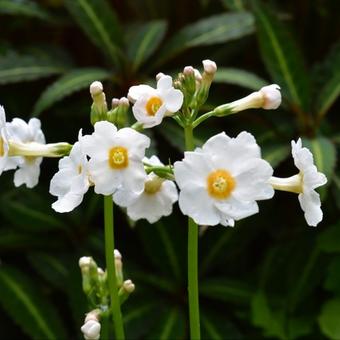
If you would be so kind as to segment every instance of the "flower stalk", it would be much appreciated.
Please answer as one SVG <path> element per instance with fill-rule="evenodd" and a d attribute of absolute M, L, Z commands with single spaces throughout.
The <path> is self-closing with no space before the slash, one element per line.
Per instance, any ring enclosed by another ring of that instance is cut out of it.
<path fill-rule="evenodd" d="M 191 339 L 200 339 L 200 326 L 199 303 L 198 278 L 198 226 L 189 216 L 188 221 L 188 284 L 189 306 L 189 311 L 190 331 Z M 185 137 L 186 149 L 191 152 L 194 148 L 193 128 L 192 125 L 188 125 L 185 129 Z"/>
<path fill-rule="evenodd" d="M 113 203 L 111 195 L 104 197 L 104 213 L 105 235 L 105 247 L 106 263 L 111 303 L 111 308 L 113 319 L 116 339 L 120 340 L 124 340 L 125 336 L 122 317 L 120 306 L 120 303 L 118 295 L 118 288 L 117 284 L 115 263 L 114 252 L 114 231 L 113 208 Z"/>

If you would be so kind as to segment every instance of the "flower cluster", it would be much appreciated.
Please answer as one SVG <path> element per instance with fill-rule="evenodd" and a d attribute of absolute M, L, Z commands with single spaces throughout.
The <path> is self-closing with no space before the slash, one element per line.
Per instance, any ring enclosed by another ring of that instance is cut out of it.
<path fill-rule="evenodd" d="M 94 126 L 93 134 L 83 135 L 80 129 L 77 141 L 72 147 L 66 143 L 47 144 L 38 119 L 33 118 L 27 123 L 17 117 L 10 123 L 6 122 L 4 110 L 0 106 L 0 172 L 16 168 L 14 182 L 16 186 L 24 184 L 31 189 L 37 184 L 43 155 L 49 157 L 65 156 L 59 161 L 59 170 L 53 177 L 50 184 L 50 193 L 58 198 L 51 206 L 57 212 L 70 212 L 82 202 L 84 195 L 92 185 L 96 194 L 111 196 L 115 203 L 125 209 L 131 220 L 145 219 L 151 223 L 171 214 L 174 203 L 178 200 L 181 211 L 192 218 L 197 224 L 234 226 L 234 222 L 259 212 L 258 201 L 273 198 L 274 189 L 297 193 L 308 224 L 315 226 L 322 220 L 320 197 L 314 189 L 326 183 L 326 177 L 317 171 L 310 151 L 302 147 L 301 140 L 292 143 L 292 154 L 299 173 L 287 179 L 273 177 L 273 170 L 269 163 L 261 158 L 261 151 L 254 137 L 249 132 L 242 132 L 233 139 L 223 132 L 212 137 L 201 147 L 184 153 L 184 158 L 173 165 L 165 165 L 155 156 L 146 159 L 145 153 L 150 144 L 150 138 L 138 131 L 161 124 L 165 117 L 171 117 L 184 128 L 190 126 L 194 128 L 211 116 L 221 117 L 252 108 L 277 109 L 281 102 L 280 86 L 274 84 L 266 86 L 241 99 L 219 106 L 207 113 L 197 116 L 208 95 L 217 67 L 212 60 L 203 60 L 203 74 L 189 65 L 174 79 L 160 72 L 156 77 L 157 83 L 156 88 L 146 85 L 137 85 L 130 88 L 126 98 L 112 99 L 112 108 L 108 108 L 102 84 L 96 81 L 89 87 L 93 102 L 91 109 L 91 120 Z M 132 105 L 132 112 L 137 121 L 131 128 L 126 126 L 129 101 Z"/>

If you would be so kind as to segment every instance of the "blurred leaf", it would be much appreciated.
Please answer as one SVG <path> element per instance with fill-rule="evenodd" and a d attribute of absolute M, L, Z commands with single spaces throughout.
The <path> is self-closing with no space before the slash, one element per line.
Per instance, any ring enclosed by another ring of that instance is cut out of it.
<path fill-rule="evenodd" d="M 331 339 L 340 339 L 340 324 L 339 320 L 340 310 L 340 298 L 336 298 L 328 301 L 323 305 L 320 316 L 318 318 L 319 325 L 322 331 L 325 335 Z"/>
<path fill-rule="evenodd" d="M 202 339 L 219 340 L 235 340 L 242 339 L 243 337 L 237 328 L 232 324 L 228 318 L 228 313 L 217 313 L 209 310 L 209 313 L 205 312 L 201 313 L 201 321 Z"/>
<path fill-rule="evenodd" d="M 79 25 L 95 45 L 100 49 L 116 64 L 118 63 L 121 52 L 120 48 L 122 44 L 122 35 L 120 26 L 116 14 L 106 0 L 65 0 L 65 6 Z"/>
<path fill-rule="evenodd" d="M 148 334 L 148 339 L 157 339 L 161 340 L 172 339 L 181 339 L 185 338 L 185 319 L 181 311 L 177 308 L 172 308 L 167 310 L 161 315 L 159 320 L 156 324 L 155 328 Z"/>
<path fill-rule="evenodd" d="M 106 70 L 98 68 L 83 68 L 79 69 L 73 70 L 66 74 L 55 82 L 44 91 L 39 98 L 34 107 L 33 111 L 33 115 L 37 116 L 43 111 L 47 109 L 51 106 L 58 101 L 75 92 L 90 86 L 91 82 L 98 80 L 98 81 L 110 78 L 110 73 Z"/>
<path fill-rule="evenodd" d="M 334 145 L 328 138 L 322 137 L 318 137 L 312 140 L 303 138 L 303 145 L 307 147 L 312 153 L 314 157 L 315 164 L 319 172 L 321 172 L 325 174 L 328 180 L 327 185 L 329 185 L 332 181 L 333 176 L 336 163 L 336 149 Z M 324 186 L 318 189 L 320 193 L 322 198 L 324 198 L 326 193 L 326 188 Z"/>
<path fill-rule="evenodd" d="M 60 256 L 56 257 L 54 253 L 54 256 L 41 252 L 36 252 L 28 254 L 28 258 L 31 264 L 36 271 L 47 281 L 52 285 L 62 290 L 66 289 L 65 282 L 68 276 L 68 269 L 64 262 L 60 260 Z"/>
<path fill-rule="evenodd" d="M 286 144 L 279 145 L 277 144 L 273 144 L 269 145 L 263 145 L 262 150 L 262 155 L 265 160 L 270 163 L 273 168 L 277 167 L 280 163 L 286 159 L 290 153 L 290 146 Z"/>
<path fill-rule="evenodd" d="M 33 17 L 38 18 L 44 20 L 51 20 L 51 15 L 45 10 L 41 7 L 36 2 L 25 0 L 18 1 L 8 0 L 0 0 L 0 14 L 20 15 L 29 17 Z"/>
<path fill-rule="evenodd" d="M 0 57 L 0 84 L 4 84 L 9 83 L 33 80 L 53 75 L 62 73 L 66 71 L 67 67 L 59 62 L 46 58 L 35 56 L 24 55 L 20 56 L 14 53 L 10 53 L 5 56 Z"/>
<path fill-rule="evenodd" d="M 325 252 L 329 253 L 340 252 L 340 225 L 339 223 L 329 227 L 321 233 L 318 237 L 318 241 L 317 245 L 319 249 Z"/>
<path fill-rule="evenodd" d="M 10 267 L 0 267 L 0 301 L 4 308 L 17 324 L 33 339 L 66 339 L 67 337 L 61 321 L 53 305 L 49 303 L 36 286 L 36 282 L 32 281 L 29 277 Z"/>
<path fill-rule="evenodd" d="M 339 295 L 340 293 L 340 256 L 337 256 L 331 261 L 327 269 L 327 276 L 324 283 L 324 288 L 334 293 Z M 339 240 L 339 239 L 340 238 L 336 239 Z"/>
<path fill-rule="evenodd" d="M 132 62 L 132 66 L 134 70 L 137 70 L 143 62 L 147 60 L 155 51 L 158 47 L 165 35 L 167 27 L 166 21 L 162 20 L 158 20 L 156 21 L 152 21 L 138 25 L 131 25 L 130 30 L 132 34 L 128 35 L 127 39 L 127 51 L 129 58 Z"/>
<path fill-rule="evenodd" d="M 325 115 L 334 102 L 336 101 L 340 94 L 340 62 L 334 66 L 334 71 L 331 78 L 327 82 L 320 91 L 317 100 L 316 108 L 318 116 L 321 118 Z"/>
<path fill-rule="evenodd" d="M 219 83 L 223 83 L 237 85 L 248 89 L 257 91 L 262 87 L 268 85 L 268 82 L 264 80 L 256 75 L 250 72 L 241 69 L 231 68 L 224 68 L 219 67 L 216 73 L 214 78 L 214 82 Z"/>
<path fill-rule="evenodd" d="M 237 11 L 240 11 L 245 10 L 245 0 L 220 0 L 223 5 L 226 9 Z"/>
<path fill-rule="evenodd" d="M 222 278 L 206 279 L 200 283 L 200 294 L 204 296 L 222 301 L 230 302 L 234 302 L 242 304 L 247 304 L 250 300 L 253 293 L 253 289 L 243 282 L 236 280 Z"/>
<path fill-rule="evenodd" d="M 256 23 L 262 58 L 267 68 L 273 79 L 282 89 L 283 94 L 287 97 L 291 104 L 307 111 L 309 107 L 309 85 L 307 75 L 304 69 L 304 63 L 298 47 L 295 43 L 285 27 L 280 23 L 274 14 L 256 0 L 254 13 L 256 18 Z"/>
<path fill-rule="evenodd" d="M 177 55 L 186 49 L 199 46 L 207 46 L 241 38 L 254 32 L 254 19 L 251 13 L 247 12 L 235 12 L 233 13 L 225 13 L 202 19 L 195 23 L 187 25 L 183 28 L 171 38 L 161 51 L 158 62 L 156 62 L 157 67 L 161 63 Z"/>

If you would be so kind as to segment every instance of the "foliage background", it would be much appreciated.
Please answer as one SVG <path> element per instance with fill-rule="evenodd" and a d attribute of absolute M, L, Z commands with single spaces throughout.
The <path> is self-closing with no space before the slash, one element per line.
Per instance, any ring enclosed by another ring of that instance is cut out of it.
<path fill-rule="evenodd" d="M 186 65 L 201 67 L 201 60 L 208 58 L 217 61 L 219 68 L 206 108 L 239 98 L 267 83 L 280 83 L 285 101 L 278 111 L 249 111 L 227 118 L 214 118 L 196 131 L 197 145 L 222 129 L 232 136 L 245 129 L 253 133 L 262 147 L 264 157 L 272 163 L 278 176 L 291 176 L 295 171 L 290 154 L 289 141 L 301 135 L 312 150 L 318 167 L 328 175 L 329 183 L 322 191 L 324 220 L 317 228 L 307 227 L 296 197 L 292 194 L 277 192 L 273 200 L 260 203 L 260 214 L 237 223 L 234 229 L 219 226 L 200 230 L 200 275 L 202 336 L 211 339 L 236 339 L 277 338 L 284 339 L 323 338 L 340 339 L 340 171 L 335 165 L 340 142 L 337 98 L 340 90 L 339 2 L 334 0 L 267 1 L 225 0 L 139 1 L 69 0 L 0 0 L 0 103 L 5 106 L 8 118 L 39 116 L 48 142 L 75 141 L 79 128 L 90 131 L 89 114 L 91 102 L 87 87 L 94 80 L 103 80 L 107 98 L 125 96 L 130 85 L 146 81 L 152 82 L 157 72 L 176 74 Z M 79 329 L 87 309 L 77 262 L 80 256 L 91 255 L 104 267 L 103 231 L 100 198 L 88 193 L 82 205 L 71 214 L 58 215 L 49 208 L 54 199 L 48 193 L 49 180 L 57 169 L 57 160 L 43 161 L 40 184 L 33 190 L 13 188 L 12 173 L 6 172 L 1 176 L 0 219 L 0 277 L 1 329 L 4 336 L 12 338 L 57 339 L 82 338 Z M 141 222 L 134 225 L 117 209 L 116 245 L 122 251 L 126 276 L 135 282 L 137 290 L 123 307 L 128 339 L 188 338 L 186 287 L 186 247 L 187 233 L 185 221 L 175 206 L 174 214 L 153 225 Z M 154 141 L 151 152 L 157 151 L 163 161 L 180 159 L 184 147 L 181 132 L 170 119 L 150 133 Z"/>

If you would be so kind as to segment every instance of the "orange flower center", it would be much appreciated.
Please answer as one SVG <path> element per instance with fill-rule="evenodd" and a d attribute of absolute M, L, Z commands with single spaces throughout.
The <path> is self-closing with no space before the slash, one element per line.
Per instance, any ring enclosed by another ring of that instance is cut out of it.
<path fill-rule="evenodd" d="M 127 167 L 129 162 L 128 156 L 128 152 L 126 148 L 119 146 L 115 147 L 114 147 L 109 150 L 109 156 L 108 160 L 109 164 L 112 169 L 122 169 Z"/>
<path fill-rule="evenodd" d="M 0 157 L 3 157 L 5 153 L 4 146 L 4 142 L 2 138 L 0 136 Z"/>
<path fill-rule="evenodd" d="M 235 181 L 234 179 L 228 171 L 221 169 L 220 169 L 210 173 L 207 178 L 207 190 L 210 196 L 216 199 L 220 199 L 221 200 L 226 198 L 230 196 L 231 193 L 235 187 Z"/>
<path fill-rule="evenodd" d="M 146 111 L 149 116 L 154 116 L 157 112 L 163 103 L 161 99 L 158 97 L 151 97 L 147 102 L 145 106 Z"/>

